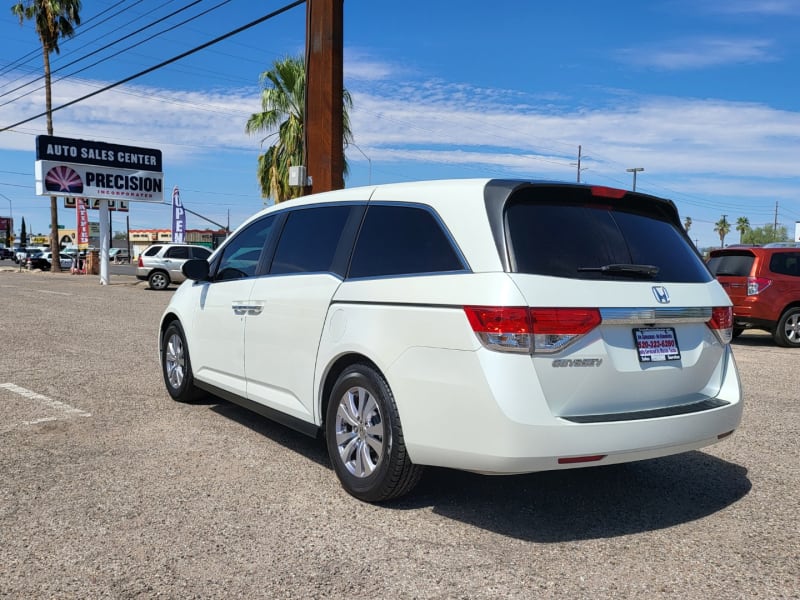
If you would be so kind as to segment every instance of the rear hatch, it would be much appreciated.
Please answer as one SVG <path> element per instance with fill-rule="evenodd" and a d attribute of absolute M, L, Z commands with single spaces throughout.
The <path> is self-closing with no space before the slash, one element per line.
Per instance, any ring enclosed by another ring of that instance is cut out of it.
<path fill-rule="evenodd" d="M 510 275 L 528 303 L 534 342 L 532 362 L 552 414 L 580 422 L 646 418 L 714 407 L 724 376 L 726 345 L 731 336 L 730 301 L 707 269 L 682 228 L 677 211 L 671 202 L 645 195 L 609 189 L 572 186 L 533 186 L 514 191 L 505 204 L 503 221 Z"/>

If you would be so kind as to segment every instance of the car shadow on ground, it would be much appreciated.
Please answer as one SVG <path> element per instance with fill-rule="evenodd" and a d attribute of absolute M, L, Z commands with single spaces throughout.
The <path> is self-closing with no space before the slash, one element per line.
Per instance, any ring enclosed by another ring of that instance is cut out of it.
<path fill-rule="evenodd" d="M 765 332 L 757 331 L 759 332 L 748 332 L 741 335 L 734 339 L 731 343 L 734 347 L 738 346 L 755 347 L 766 347 L 780 349 L 781 347 L 776 344 L 772 336 Z"/>
<path fill-rule="evenodd" d="M 513 538 L 542 543 L 550 543 L 614 537 L 667 528 L 700 519 L 734 504 L 749 492 L 751 485 L 744 467 L 722 460 L 699 450 L 670 457 L 620 465 L 545 472 L 513 476 L 486 476 L 444 469 L 429 469 L 421 483 L 409 497 L 400 499 L 392 505 L 398 510 L 431 506 L 435 513 Z"/>
<path fill-rule="evenodd" d="M 661 529 L 687 523 L 713 514 L 737 502 L 751 490 L 746 468 L 723 460 L 701 451 L 693 451 L 669 457 L 626 464 L 508 476 L 488 476 L 441 468 L 427 468 L 418 486 L 407 496 L 382 504 L 387 510 L 414 510 L 431 508 L 435 514 L 513 538 L 542 543 L 550 543 L 614 537 Z M 227 402 L 214 399 L 212 410 L 249 428 L 329 469 L 332 482 L 336 478 L 323 443 Z"/>

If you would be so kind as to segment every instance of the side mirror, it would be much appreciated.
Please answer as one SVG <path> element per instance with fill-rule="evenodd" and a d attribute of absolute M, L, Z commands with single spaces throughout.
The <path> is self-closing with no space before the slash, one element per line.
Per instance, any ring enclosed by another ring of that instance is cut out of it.
<path fill-rule="evenodd" d="M 209 278 L 209 264 L 207 260 L 203 259 L 190 259 L 185 262 L 181 268 L 182 272 L 186 278 L 195 281 L 207 281 Z"/>

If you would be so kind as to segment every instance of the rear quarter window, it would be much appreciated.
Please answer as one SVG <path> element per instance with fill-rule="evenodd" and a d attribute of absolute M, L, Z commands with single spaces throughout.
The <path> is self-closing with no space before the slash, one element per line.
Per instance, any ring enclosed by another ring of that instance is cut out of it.
<path fill-rule="evenodd" d="M 711 275 L 682 232 L 656 208 L 650 209 L 644 204 L 637 206 L 632 202 L 617 202 L 613 205 L 599 203 L 595 200 L 583 201 L 569 197 L 570 190 L 547 197 L 524 197 L 510 200 L 505 210 L 505 229 L 514 272 L 580 279 L 630 280 L 632 275 L 598 270 L 609 265 L 645 265 L 657 267 L 657 274 L 650 276 L 633 276 L 652 281 L 681 283 L 711 281 Z M 647 200 L 636 198 L 641 203 Z"/>

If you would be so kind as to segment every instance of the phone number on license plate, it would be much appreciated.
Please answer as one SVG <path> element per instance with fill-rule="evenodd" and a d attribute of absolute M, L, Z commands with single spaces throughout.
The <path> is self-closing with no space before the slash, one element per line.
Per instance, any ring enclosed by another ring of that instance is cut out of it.
<path fill-rule="evenodd" d="M 633 332 L 639 358 L 640 362 L 647 362 L 680 360 L 681 357 L 674 328 L 635 328 Z"/>

